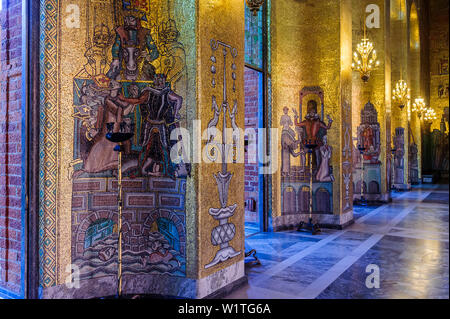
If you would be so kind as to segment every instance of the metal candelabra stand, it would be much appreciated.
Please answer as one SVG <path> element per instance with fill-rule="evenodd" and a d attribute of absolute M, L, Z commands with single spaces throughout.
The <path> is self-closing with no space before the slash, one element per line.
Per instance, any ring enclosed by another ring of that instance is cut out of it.
<path fill-rule="evenodd" d="M 391 148 L 392 160 L 391 159 L 392 176 L 391 189 L 395 189 L 395 156 L 396 148 Z"/>
<path fill-rule="evenodd" d="M 124 142 L 132 138 L 134 134 L 132 133 L 113 132 L 114 127 L 115 123 L 107 123 L 108 132 L 106 135 L 106 139 L 114 143 L 118 144 L 114 149 L 114 151 L 118 152 L 118 236 L 118 262 L 117 285 L 117 296 L 119 299 L 122 295 L 122 230 L 122 212 L 123 208 L 122 187 L 122 162 L 123 142 Z"/>
<path fill-rule="evenodd" d="M 321 231 L 319 227 L 318 223 L 313 223 L 312 215 L 313 211 L 313 171 L 312 156 L 313 150 L 318 146 L 313 141 L 309 141 L 305 146 L 308 150 L 309 158 L 310 178 L 309 199 L 309 214 L 308 223 L 305 224 L 302 220 L 298 227 L 297 231 L 302 231 L 302 229 L 309 231 L 314 235 L 320 232 Z"/>
<path fill-rule="evenodd" d="M 365 167 L 364 166 L 364 151 L 367 149 L 360 145 L 358 145 L 358 150 L 360 151 L 361 163 L 361 172 L 360 176 L 361 182 L 360 193 L 360 197 L 359 204 L 363 206 L 365 206 L 367 205 L 367 201 L 364 196 L 364 171 Z"/>

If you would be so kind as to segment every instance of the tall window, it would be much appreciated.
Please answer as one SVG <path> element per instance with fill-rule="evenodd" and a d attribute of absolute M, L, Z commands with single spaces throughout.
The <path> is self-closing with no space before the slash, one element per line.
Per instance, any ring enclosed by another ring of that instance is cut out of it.
<path fill-rule="evenodd" d="M 245 5 L 245 62 L 247 65 L 255 67 L 262 70 L 264 66 L 263 39 L 263 9 L 259 10 L 257 17 L 252 15 L 254 14 Z"/>
<path fill-rule="evenodd" d="M 258 147 L 254 147 L 254 142 L 258 143 L 258 129 L 267 126 L 264 120 L 264 113 L 267 103 L 267 67 L 268 63 L 267 58 L 267 20 L 266 15 L 267 9 L 265 5 L 261 8 L 256 17 L 245 5 L 245 114 L 245 128 L 249 136 L 246 137 L 245 176 L 245 199 L 246 205 L 245 210 L 246 232 L 247 236 L 257 232 L 266 230 L 265 221 L 267 217 L 264 196 L 265 177 L 259 174 Z"/>

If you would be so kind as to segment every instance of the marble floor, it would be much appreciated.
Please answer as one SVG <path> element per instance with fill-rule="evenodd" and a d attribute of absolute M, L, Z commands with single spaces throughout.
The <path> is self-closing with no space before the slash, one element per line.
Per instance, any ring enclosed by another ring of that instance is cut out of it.
<path fill-rule="evenodd" d="M 260 232 L 260 226 L 258 223 L 254 222 L 245 222 L 245 233 L 246 237 L 251 236 L 255 234 Z"/>
<path fill-rule="evenodd" d="M 449 196 L 448 185 L 418 185 L 408 192 L 394 192 L 392 203 L 377 207 L 355 207 L 355 223 L 343 230 L 324 229 L 320 235 L 313 235 L 292 231 L 252 234 L 246 238 L 246 250 L 255 249 L 262 265 L 245 264 L 248 277 L 248 284 L 228 295 L 225 299 L 304 299 L 391 298 L 395 299 L 412 298 L 430 299 L 441 298 L 449 298 L 449 244 Z M 253 258 L 246 258 L 248 263 Z"/>

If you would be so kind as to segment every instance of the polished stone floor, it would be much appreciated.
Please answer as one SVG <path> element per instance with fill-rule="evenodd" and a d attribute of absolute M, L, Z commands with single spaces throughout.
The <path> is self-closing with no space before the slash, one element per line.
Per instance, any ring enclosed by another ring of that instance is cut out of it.
<path fill-rule="evenodd" d="M 419 185 L 409 192 L 393 192 L 393 202 L 379 207 L 355 207 L 355 223 L 343 230 L 324 229 L 320 235 L 313 235 L 292 231 L 272 233 L 252 233 L 246 240 L 246 250 L 255 249 L 262 264 L 258 266 L 247 263 L 248 284 L 235 291 L 225 298 L 275 299 L 322 298 L 332 299 L 355 298 L 421 298 L 426 299 L 449 298 L 449 273 L 448 262 L 449 222 L 448 185 Z M 377 269 L 379 276 L 379 287 L 370 286 L 376 279 Z M 245 260 L 250 263 L 252 257 Z"/>

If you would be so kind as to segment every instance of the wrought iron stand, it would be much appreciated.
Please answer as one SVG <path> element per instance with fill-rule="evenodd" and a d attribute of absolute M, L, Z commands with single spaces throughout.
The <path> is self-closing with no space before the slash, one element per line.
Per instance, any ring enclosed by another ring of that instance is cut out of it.
<path fill-rule="evenodd" d="M 392 189 L 396 190 L 395 185 L 395 158 L 396 148 L 391 148 L 392 159 L 391 162 L 392 174 L 391 189 Z"/>
<path fill-rule="evenodd" d="M 122 187 L 122 162 L 123 142 L 124 142 L 132 138 L 135 135 L 132 133 L 123 133 L 119 132 L 115 133 L 113 132 L 114 124 L 116 123 L 107 123 L 108 132 L 106 135 L 106 139 L 114 143 L 118 144 L 114 149 L 114 151 L 118 152 L 118 236 L 119 234 L 118 243 L 118 270 L 117 279 L 118 283 L 117 290 L 117 298 L 120 298 L 122 295 L 122 212 L 123 208 Z"/>
<path fill-rule="evenodd" d="M 250 251 L 245 253 L 245 257 L 247 258 L 248 257 L 252 257 L 255 259 L 252 261 L 248 262 L 248 264 L 253 263 L 256 265 L 261 265 L 261 263 L 257 256 L 256 255 L 257 253 L 255 249 L 251 249 Z"/>
<path fill-rule="evenodd" d="M 360 178 L 361 182 L 360 193 L 360 198 L 358 202 L 359 205 L 363 206 L 367 206 L 367 201 L 364 196 L 364 168 L 365 170 L 364 163 L 364 159 L 363 154 L 364 156 L 364 151 L 367 149 L 360 145 L 358 145 L 358 150 L 360 151 L 361 165 L 361 171 Z"/>
<path fill-rule="evenodd" d="M 317 144 L 314 144 L 310 142 L 307 144 L 305 144 L 305 146 L 308 150 L 309 157 L 310 177 L 309 201 L 309 216 L 308 223 L 305 224 L 302 220 L 297 229 L 297 231 L 302 231 L 302 229 L 309 231 L 314 235 L 320 232 L 321 231 L 319 227 L 318 223 L 313 223 L 312 215 L 313 207 L 313 198 L 312 200 L 313 193 L 312 188 L 313 190 L 313 176 L 312 155 L 313 151 L 317 146 Z"/>

